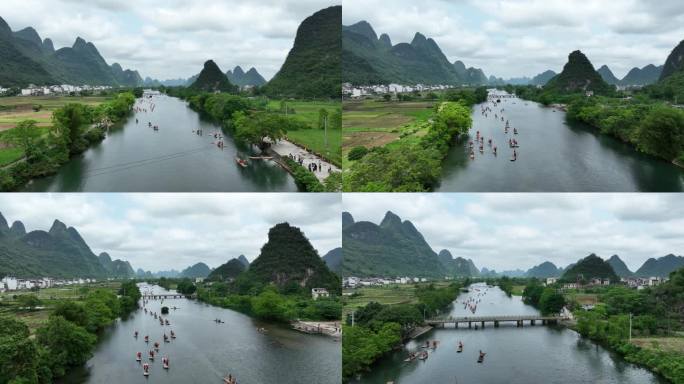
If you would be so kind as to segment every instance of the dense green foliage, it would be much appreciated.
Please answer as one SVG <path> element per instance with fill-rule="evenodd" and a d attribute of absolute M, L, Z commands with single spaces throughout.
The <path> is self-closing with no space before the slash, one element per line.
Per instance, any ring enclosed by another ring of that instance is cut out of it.
<path fill-rule="evenodd" d="M 53 126 L 48 133 L 38 137 L 33 133 L 21 129 L 17 132 L 6 131 L 2 137 L 9 138 L 9 142 L 31 142 L 31 150 L 25 153 L 24 161 L 19 161 L 11 166 L 0 169 L 0 190 L 9 191 L 17 189 L 33 178 L 53 174 L 71 157 L 81 153 L 89 146 L 99 142 L 104 139 L 104 130 L 98 125 L 102 122 L 117 122 L 127 115 L 135 101 L 133 94 L 129 92 L 122 92 L 116 94 L 108 101 L 95 107 L 79 104 L 68 104 L 53 113 Z"/>
<path fill-rule="evenodd" d="M 279 72 L 264 87 L 263 91 L 268 95 L 277 97 L 312 98 L 328 98 L 339 100 L 341 93 L 341 28 L 342 6 L 334 6 L 319 11 L 305 19 L 298 28 L 293 46 Z"/>
<path fill-rule="evenodd" d="M 675 332 L 681 330 L 684 313 L 684 268 L 671 274 L 668 282 L 656 287 L 639 291 L 623 287 L 612 287 L 604 291 L 600 296 L 600 300 L 603 304 L 598 305 L 591 311 L 575 311 L 577 322 L 577 331 L 584 336 L 605 344 L 624 356 L 626 360 L 646 367 L 659 373 L 674 383 L 684 382 L 684 353 L 656 348 L 642 348 L 629 342 L 629 314 L 633 314 L 632 323 L 632 336 L 637 337 L 653 337 L 657 343 L 657 336 L 670 336 Z"/>
<path fill-rule="evenodd" d="M 348 315 L 344 329 L 342 346 L 343 366 L 343 377 L 347 378 L 362 370 L 367 368 L 376 360 L 396 347 L 405 340 L 413 329 L 423 323 L 424 316 L 432 315 L 450 306 L 457 296 L 461 285 L 454 283 L 446 287 L 438 288 L 431 284 L 426 286 L 416 286 L 417 304 L 407 304 L 385 305 L 376 302 L 372 302 L 354 312 L 354 322 L 352 327 L 352 315 Z"/>
<path fill-rule="evenodd" d="M 408 136 L 383 147 L 374 147 L 364 156 L 353 164 L 344 174 L 343 187 L 344 191 L 367 192 L 411 192 L 430 191 L 438 184 L 441 174 L 441 162 L 446 156 L 450 147 L 455 144 L 456 138 L 467 133 L 472 125 L 471 109 L 472 105 L 486 100 L 487 91 L 483 87 L 473 90 L 463 90 L 448 92 L 444 95 L 444 100 L 436 105 L 433 117 L 430 122 L 421 123 L 426 132 L 422 137 Z"/>
<path fill-rule="evenodd" d="M 325 187 L 312 172 L 309 171 L 301 165 L 290 158 L 284 157 L 282 159 L 291 171 L 291 173 L 300 189 L 306 192 L 322 192 L 327 191 Z M 336 191 L 334 190 L 330 192 Z"/>
<path fill-rule="evenodd" d="M 344 257 L 342 265 L 342 276 L 396 276 L 443 277 L 447 275 L 447 271 L 437 255 L 410 221 L 403 221 L 392 212 L 387 212 L 380 225 L 365 221 L 358 222 L 344 226 L 343 231 Z"/>
<path fill-rule="evenodd" d="M 352 161 L 359 160 L 365 156 L 368 152 L 367 148 L 362 146 L 359 146 L 352 148 L 347 155 L 348 159 Z"/>
<path fill-rule="evenodd" d="M 35 338 L 30 337 L 28 327 L 20 321 L 7 317 L 0 317 L 0 379 L 0 383 L 24 383 L 29 384 L 48 383 L 64 375 L 68 369 L 84 364 L 90 357 L 101 330 L 120 316 L 124 316 L 131 311 L 137 308 L 137 302 L 141 296 L 139 289 L 132 280 L 122 283 L 118 299 L 116 294 L 110 290 L 100 289 L 89 292 L 84 302 L 65 301 L 57 302 L 47 322 L 36 331 Z"/>

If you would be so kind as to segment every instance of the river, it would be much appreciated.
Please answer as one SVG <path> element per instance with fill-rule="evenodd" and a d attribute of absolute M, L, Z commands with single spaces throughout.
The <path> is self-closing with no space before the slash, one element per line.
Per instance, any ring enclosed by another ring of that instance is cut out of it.
<path fill-rule="evenodd" d="M 664 192 L 684 191 L 684 169 L 654 157 L 640 153 L 630 145 L 608 136 L 600 134 L 594 129 L 582 124 L 566 122 L 565 112 L 536 103 L 515 98 L 501 98 L 500 107 L 493 107 L 491 102 L 476 105 L 473 110 L 473 125 L 468 140 L 451 148 L 444 162 L 441 183 L 435 190 L 443 192 L 454 191 L 489 192 L 595 192 L 621 192 L 625 191 Z M 468 141 L 475 139 L 478 129 L 485 139 L 483 155 L 476 144 L 474 161 L 469 158 Z M 515 162 L 510 161 L 513 151 L 507 143 L 512 137 L 518 141 L 517 158 Z M 501 108 L 504 108 L 503 117 L 509 120 L 511 128 L 517 128 L 519 133 L 515 136 L 510 128 L 508 135 L 504 131 L 505 121 L 501 121 Z M 494 155 L 487 141 L 491 138 L 498 149 L 498 157 Z M 493 110 L 485 116 L 481 112 L 483 106 L 489 106 Z"/>
<path fill-rule="evenodd" d="M 372 366 L 372 371 L 361 377 L 360 383 L 383 384 L 392 381 L 398 384 L 404 383 L 513 384 L 545 383 L 550 384 L 584 383 L 623 384 L 667 383 L 648 371 L 626 362 L 597 344 L 562 326 L 530 325 L 527 321 L 522 328 L 516 327 L 515 323 L 502 323 L 498 329 L 488 322 L 485 329 L 468 329 L 467 325 L 461 324 L 458 329 L 435 329 L 406 344 L 405 350 L 396 352 L 384 357 Z M 477 295 L 473 292 L 460 294 L 447 316 L 521 315 L 538 313 L 536 309 L 523 303 L 519 296 L 508 297 L 497 287 L 487 288 L 482 284 L 470 286 L 485 292 L 474 315 L 461 304 L 466 298 Z M 407 363 L 403 361 L 409 351 L 421 350 L 419 346 L 424 345 L 426 340 L 439 340 L 438 348 L 430 352 L 427 360 Z M 486 353 L 483 364 L 476 363 L 480 350 Z M 463 354 L 456 352 L 459 340 L 464 344 Z"/>
<path fill-rule="evenodd" d="M 134 312 L 130 317 L 115 324 L 105 331 L 86 367 L 71 372 L 62 382 L 71 384 L 148 383 L 182 384 L 193 383 L 222 383 L 222 378 L 229 373 L 235 375 L 239 384 L 268 384 L 272 383 L 295 384 L 339 384 L 341 375 L 341 344 L 329 337 L 299 333 L 283 326 L 261 322 L 237 312 L 186 299 L 166 299 L 163 305 L 179 307 L 165 316 L 170 322 L 169 326 L 160 326 L 158 321 L 141 309 Z M 135 361 L 135 352 L 143 352 L 145 362 L 154 341 L 160 341 L 159 355 L 151 365 L 149 378 L 144 378 L 141 364 Z M 162 306 L 160 300 L 150 300 L 145 308 L 159 313 Z M 169 333 L 172 329 L 178 337 L 169 343 L 163 343 L 163 332 Z M 161 355 L 169 358 L 170 370 L 163 370 L 161 362 Z M 155 293 L 168 292 L 159 287 L 151 287 Z M 143 337 L 150 334 L 150 344 L 145 344 Z M 257 332 L 257 327 L 267 328 L 267 333 Z M 134 338 L 134 330 L 140 331 L 139 338 Z M 213 322 L 218 318 L 226 323 L 219 324 Z"/>
<path fill-rule="evenodd" d="M 34 180 L 24 187 L 25 191 L 82 192 L 251 192 L 268 191 L 289 192 L 298 190 L 294 180 L 286 171 L 272 161 L 251 160 L 248 167 L 240 167 L 235 160 L 236 154 L 245 157 L 254 154 L 247 147 L 238 145 L 225 132 L 224 149 L 217 148 L 213 134 L 222 132 L 221 127 L 201 117 L 182 100 L 162 95 L 157 95 L 150 98 L 138 99 L 135 104 L 148 111 L 133 112 L 124 122 L 111 128 L 105 140 L 72 159 L 61 168 L 56 175 Z M 149 127 L 148 122 L 160 128 L 156 131 Z M 202 129 L 203 135 L 195 134 Z M 154 104 L 153 112 L 150 103 Z"/>

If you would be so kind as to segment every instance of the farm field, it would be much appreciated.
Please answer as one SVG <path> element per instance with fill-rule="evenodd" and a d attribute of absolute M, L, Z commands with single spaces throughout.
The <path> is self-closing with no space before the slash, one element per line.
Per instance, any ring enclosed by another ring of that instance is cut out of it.
<path fill-rule="evenodd" d="M 431 116 L 434 102 L 427 101 L 388 102 L 373 100 L 343 102 L 342 154 L 343 158 L 343 168 L 348 169 L 352 162 L 347 159 L 348 152 L 354 147 L 361 146 L 368 148 L 383 146 L 398 140 L 413 123 L 427 121 Z M 410 132 L 419 137 L 423 132 Z"/>

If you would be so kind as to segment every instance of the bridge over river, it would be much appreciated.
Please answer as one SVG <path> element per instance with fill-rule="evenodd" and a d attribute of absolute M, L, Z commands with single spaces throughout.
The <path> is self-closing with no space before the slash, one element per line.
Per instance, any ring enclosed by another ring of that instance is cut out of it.
<path fill-rule="evenodd" d="M 504 315 L 470 316 L 429 319 L 424 322 L 427 324 L 433 326 L 445 328 L 452 325 L 454 329 L 458 328 L 459 324 L 464 323 L 468 323 L 468 328 L 472 328 L 473 323 L 480 323 L 481 328 L 485 328 L 485 323 L 493 323 L 494 327 L 498 327 L 501 322 L 515 322 L 517 327 L 522 327 L 526 321 L 531 325 L 535 325 L 539 321 L 542 325 L 549 324 L 555 324 L 561 321 L 566 321 L 571 319 L 566 316 L 544 316 L 531 314 L 529 315 Z"/>

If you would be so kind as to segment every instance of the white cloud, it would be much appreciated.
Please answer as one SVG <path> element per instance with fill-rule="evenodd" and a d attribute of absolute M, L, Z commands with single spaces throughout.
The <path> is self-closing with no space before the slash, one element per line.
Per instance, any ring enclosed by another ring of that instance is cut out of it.
<path fill-rule="evenodd" d="M 319 10 L 337 4 L 328 0 L 281 1 L 195 0 L 191 2 L 176 0 L 3 0 L 0 4 L 0 15 L 15 31 L 32 25 L 43 38 L 50 37 L 58 48 L 72 45 L 77 36 L 93 42 L 109 64 L 118 62 L 124 67 L 138 70 L 142 75 L 162 79 L 188 77 L 198 73 L 207 59 L 214 59 L 224 72 L 240 64 L 245 70 L 253 66 L 267 79 L 273 76 L 280 68 L 293 44 L 297 28 L 304 19 Z"/>
<path fill-rule="evenodd" d="M 379 223 L 388 209 L 405 220 L 411 220 L 434 250 L 448 249 L 453 255 L 473 259 L 477 266 L 498 270 L 527 269 L 544 261 L 551 261 L 562 268 L 593 252 L 605 258 L 618 254 L 632 270 L 636 270 L 647 258 L 664 256 L 669 253 L 684 254 L 684 222 L 683 218 L 684 197 L 677 194 L 506 194 L 470 194 L 455 193 L 451 194 L 347 194 L 343 196 L 343 208 L 354 216 L 355 220 L 363 220 Z"/>
<path fill-rule="evenodd" d="M 648 64 L 662 65 L 669 53 L 684 37 L 684 3 L 678 0 L 616 0 L 607 4 L 602 0 L 569 1 L 565 0 L 493 0 L 489 1 L 467 0 L 456 1 L 440 0 L 424 0 L 418 8 L 411 0 L 397 0 L 390 2 L 375 0 L 344 0 L 343 23 L 347 25 L 363 20 L 370 22 L 378 34 L 387 32 L 394 43 L 409 42 L 415 32 L 420 32 L 435 39 L 451 62 L 461 59 L 466 65 L 482 68 L 486 74 L 505 78 L 535 75 L 549 69 L 560 71 L 570 52 L 579 49 L 585 52 L 596 68 L 606 63 L 620 79 L 633 67 L 642 67 Z"/>
<path fill-rule="evenodd" d="M 16 220 L 22 221 L 28 230 L 48 230 L 55 218 L 76 228 L 95 253 L 106 251 L 113 257 L 130 261 L 134 268 L 150 270 L 182 269 L 201 260 L 213 268 L 242 253 L 251 261 L 258 256 L 260 249 L 267 240 L 268 230 L 277 223 L 288 222 L 302 230 L 321 256 L 331 249 L 341 246 L 341 199 L 339 194 L 192 194 L 0 194 L 0 211 L 10 223 Z"/>

